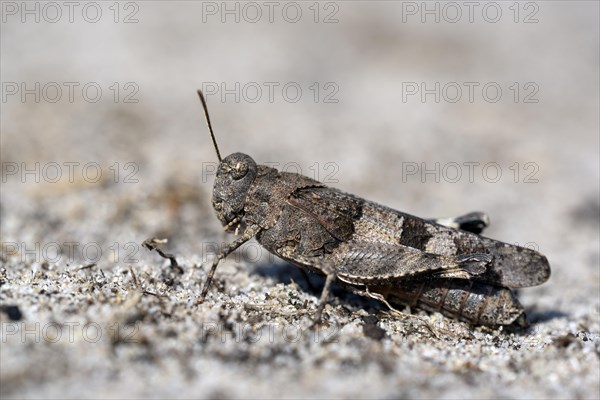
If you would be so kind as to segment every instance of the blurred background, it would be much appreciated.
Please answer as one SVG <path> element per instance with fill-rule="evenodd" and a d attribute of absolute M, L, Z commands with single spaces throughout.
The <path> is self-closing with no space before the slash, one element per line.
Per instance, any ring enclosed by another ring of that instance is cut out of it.
<path fill-rule="evenodd" d="M 113 306 L 98 307 L 92 295 L 87 306 L 69 305 L 60 296 L 39 298 L 40 288 L 55 285 L 58 292 L 71 290 L 51 281 L 70 268 L 95 264 L 94 270 L 108 274 L 152 264 L 157 268 L 163 260 L 141 248 L 140 243 L 151 236 L 169 238 L 168 248 L 192 266 L 206 261 L 206 242 L 228 241 L 211 209 L 210 199 L 217 159 L 208 135 L 196 90 L 203 88 L 222 155 L 243 151 L 259 162 L 312 177 L 340 189 L 421 217 L 447 217 L 477 210 L 488 212 L 492 222 L 486 236 L 539 250 L 549 258 L 553 276 L 546 285 L 522 291 L 521 298 L 533 317 L 559 336 L 578 329 L 597 334 L 599 305 L 599 3 L 580 1 L 496 2 L 200 2 L 137 1 L 119 2 L 1 2 L 1 140 L 2 186 L 0 206 L 3 273 L 7 284 L 0 286 L 3 305 L 19 304 L 23 318 L 32 321 L 62 321 L 65 315 L 92 312 L 85 318 L 110 318 Z M 120 361 L 101 353 L 91 355 L 67 346 L 51 359 L 61 364 L 55 377 L 37 362 L 50 356 L 36 347 L 2 343 L 2 374 L 4 395 L 46 396 L 83 393 L 72 381 L 79 375 L 74 358 L 84 355 L 115 368 L 94 378 L 92 397 L 112 394 L 104 387 L 114 372 L 121 395 L 224 396 L 280 396 L 280 387 L 253 386 L 251 373 L 239 377 L 245 388 L 213 392 L 163 389 L 134 385 L 117 372 Z M 597 389 L 590 377 L 599 365 L 582 363 L 583 384 L 559 376 L 557 393 L 588 395 Z M 343 391 L 318 392 L 300 384 L 296 395 L 343 395 Z M 381 386 L 355 395 L 391 395 Z M 426 388 L 419 394 L 435 396 L 441 388 Z M 459 393 L 486 393 L 479 385 Z M 513 392 L 550 395 L 539 381 L 538 392 Z M 30 283 L 39 271 L 41 283 Z"/>

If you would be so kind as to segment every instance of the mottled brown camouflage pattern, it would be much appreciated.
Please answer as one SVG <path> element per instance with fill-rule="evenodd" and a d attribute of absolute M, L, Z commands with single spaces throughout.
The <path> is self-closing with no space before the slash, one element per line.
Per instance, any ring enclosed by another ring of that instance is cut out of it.
<path fill-rule="evenodd" d="M 230 231 L 243 229 L 243 235 L 215 260 L 203 296 L 218 262 L 245 241 L 255 236 L 259 243 L 272 253 L 296 265 L 329 276 L 323 297 L 327 296 L 330 281 L 336 280 L 345 285 L 381 294 L 392 302 L 411 305 L 435 311 L 476 324 L 502 325 L 525 321 L 523 309 L 509 289 L 538 285 L 546 281 L 551 273 L 547 259 L 536 251 L 496 241 L 462 229 L 456 229 L 409 215 L 326 186 L 305 176 L 283 172 L 257 164 L 247 155 L 235 152 L 220 163 L 213 193 L 213 204 L 221 222 Z M 485 225 L 466 222 L 479 232 Z"/>

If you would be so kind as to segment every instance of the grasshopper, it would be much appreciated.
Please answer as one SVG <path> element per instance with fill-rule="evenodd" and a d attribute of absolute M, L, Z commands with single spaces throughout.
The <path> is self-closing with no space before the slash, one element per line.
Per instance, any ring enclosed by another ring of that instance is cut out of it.
<path fill-rule="evenodd" d="M 219 262 L 252 237 L 269 252 L 299 267 L 325 276 L 325 282 L 314 319 L 319 322 L 334 282 L 358 294 L 397 304 L 420 307 L 474 324 L 491 325 L 527 324 L 524 310 L 510 289 L 542 284 L 550 277 L 550 266 L 545 256 L 531 249 L 505 243 L 479 235 L 489 223 L 487 215 L 478 211 L 450 219 L 422 219 L 335 189 L 302 175 L 284 172 L 257 163 L 248 155 L 237 152 L 221 159 L 203 93 L 198 89 L 207 124 L 219 163 L 213 190 L 212 204 L 218 218 L 227 232 L 232 232 L 240 237 L 224 247 L 214 259 L 199 299 L 204 302 Z"/>

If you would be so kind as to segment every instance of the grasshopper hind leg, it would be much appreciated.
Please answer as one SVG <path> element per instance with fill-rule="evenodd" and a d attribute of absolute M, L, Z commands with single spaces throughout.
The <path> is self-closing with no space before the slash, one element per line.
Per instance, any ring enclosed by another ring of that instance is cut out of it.
<path fill-rule="evenodd" d="M 459 229 L 473 233 L 478 234 L 482 233 L 484 229 L 488 227 L 490 223 L 488 215 L 482 212 L 473 212 L 456 217 L 432 219 L 430 221 L 450 228 Z"/>

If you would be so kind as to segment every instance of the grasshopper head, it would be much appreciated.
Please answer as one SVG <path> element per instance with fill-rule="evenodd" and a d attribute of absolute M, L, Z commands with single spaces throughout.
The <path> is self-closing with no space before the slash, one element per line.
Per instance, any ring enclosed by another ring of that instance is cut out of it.
<path fill-rule="evenodd" d="M 218 218 L 228 231 L 233 231 L 240 226 L 244 213 L 244 206 L 247 193 L 255 179 L 257 174 L 257 166 L 254 160 L 250 156 L 240 153 L 235 153 L 226 157 L 220 162 L 215 181 L 213 192 L 212 204 Z"/>
<path fill-rule="evenodd" d="M 233 231 L 237 233 L 237 229 L 241 226 L 244 215 L 244 208 L 246 197 L 250 188 L 256 177 L 258 168 L 256 163 L 250 156 L 240 153 L 234 153 L 223 159 L 221 157 L 213 131 L 205 99 L 202 91 L 198 90 L 197 92 L 201 101 L 205 116 L 208 129 L 219 161 L 219 165 L 213 190 L 213 195 L 212 204 L 219 219 L 227 231 Z"/>

